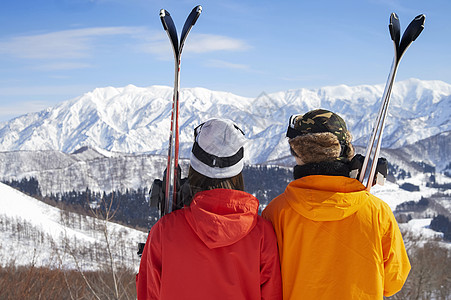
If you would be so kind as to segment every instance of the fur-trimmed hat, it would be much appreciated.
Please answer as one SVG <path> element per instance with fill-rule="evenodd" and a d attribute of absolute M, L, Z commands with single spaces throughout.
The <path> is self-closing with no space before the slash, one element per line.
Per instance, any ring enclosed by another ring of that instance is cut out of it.
<path fill-rule="evenodd" d="M 290 119 L 287 134 L 292 153 L 299 158 L 305 163 L 313 163 L 325 161 L 340 160 L 350 160 L 354 155 L 354 149 L 351 143 L 352 136 L 346 128 L 346 124 L 342 118 L 336 114 L 330 111 L 322 109 L 315 109 L 303 115 L 293 115 Z"/>
<path fill-rule="evenodd" d="M 214 118 L 209 120 L 195 128 L 195 141 L 192 150 L 190 160 L 191 167 L 200 174 L 210 178 L 229 178 L 238 175 L 243 170 L 244 144 L 246 140 L 243 131 L 232 121 L 225 119 Z"/>

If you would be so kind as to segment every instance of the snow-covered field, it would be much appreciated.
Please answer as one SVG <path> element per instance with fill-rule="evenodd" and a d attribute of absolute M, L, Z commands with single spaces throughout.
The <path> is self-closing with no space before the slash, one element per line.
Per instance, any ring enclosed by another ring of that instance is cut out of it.
<path fill-rule="evenodd" d="M 12 263 L 16 265 L 24 265 L 33 264 L 42 266 L 55 267 L 94 269 L 102 268 L 108 259 L 105 251 L 108 245 L 111 247 L 115 263 L 135 269 L 139 267 L 139 259 L 136 253 L 138 242 L 145 242 L 147 237 L 146 233 L 109 222 L 100 221 L 93 218 L 65 212 L 26 195 L 0 182 L 0 228 L 1 232 L 0 245 L 0 264 L 5 265 Z M 105 229 L 109 236 L 108 244 L 104 234 Z"/>
<path fill-rule="evenodd" d="M 415 180 L 409 180 L 409 183 L 419 186 L 420 190 L 418 191 L 408 191 L 400 188 L 398 184 L 392 183 L 387 181 L 383 186 L 377 185 L 371 188 L 371 193 L 383 200 L 389 205 L 392 210 L 395 210 L 396 206 L 404 202 L 411 201 L 419 201 L 423 197 L 429 197 L 438 191 L 437 189 L 426 187 L 422 182 L 419 175 Z"/>

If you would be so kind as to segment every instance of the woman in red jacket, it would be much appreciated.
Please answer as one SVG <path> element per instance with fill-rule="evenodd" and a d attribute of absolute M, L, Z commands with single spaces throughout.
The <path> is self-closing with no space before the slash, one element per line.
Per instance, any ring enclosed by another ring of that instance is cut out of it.
<path fill-rule="evenodd" d="M 220 119 L 212 119 L 195 128 L 195 140 L 192 150 L 188 180 L 194 198 L 189 205 L 163 217 L 151 229 L 142 255 L 137 283 L 138 299 L 234 299 L 282 299 L 279 259 L 276 238 L 271 224 L 258 215 L 259 202 L 255 197 L 243 191 L 244 187 L 242 174 L 245 137 L 243 132 L 232 121 Z"/>

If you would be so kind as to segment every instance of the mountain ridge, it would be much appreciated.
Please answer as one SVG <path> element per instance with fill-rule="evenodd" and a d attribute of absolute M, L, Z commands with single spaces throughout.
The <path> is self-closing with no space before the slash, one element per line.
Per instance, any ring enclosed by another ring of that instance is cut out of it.
<path fill-rule="evenodd" d="M 99 88 L 80 96 L 39 112 L 25 115 L 0 124 L 0 151 L 31 150 L 57 150 L 67 153 L 71 153 L 84 146 L 116 152 L 158 154 L 165 155 L 167 151 L 172 101 L 172 88 L 163 86 L 138 87 L 129 85 L 121 88 L 109 87 Z M 296 89 L 268 94 L 264 92 L 255 98 L 243 97 L 226 92 L 214 91 L 198 87 L 181 89 L 180 128 L 180 156 L 185 158 L 189 157 L 193 136 L 192 129 L 211 117 L 221 117 L 233 119 L 245 132 L 249 140 L 246 146 L 246 161 L 252 164 L 260 164 L 285 156 L 289 153 L 285 137 L 287 121 L 291 114 L 301 113 L 316 108 L 325 108 L 338 113 L 345 119 L 354 137 L 354 144 L 362 146 L 366 144 L 380 105 L 380 98 L 383 92 L 384 85 L 365 85 L 353 86 L 340 85 L 311 89 Z M 416 79 L 395 82 L 383 139 L 383 147 L 394 149 L 406 146 L 443 132 L 451 130 L 451 85 L 441 81 L 424 81 Z"/>

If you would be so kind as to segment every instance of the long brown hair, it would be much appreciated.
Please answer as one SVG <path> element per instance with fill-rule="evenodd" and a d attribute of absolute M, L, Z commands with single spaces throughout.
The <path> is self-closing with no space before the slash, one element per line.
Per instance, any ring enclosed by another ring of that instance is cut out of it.
<path fill-rule="evenodd" d="M 211 178 L 203 175 L 196 171 L 190 166 L 189 170 L 188 179 L 189 185 L 191 189 L 191 193 L 193 196 L 198 192 L 206 190 L 218 189 L 218 188 L 239 190 L 244 191 L 244 182 L 243 177 L 241 171 L 239 174 L 229 178 Z"/>

